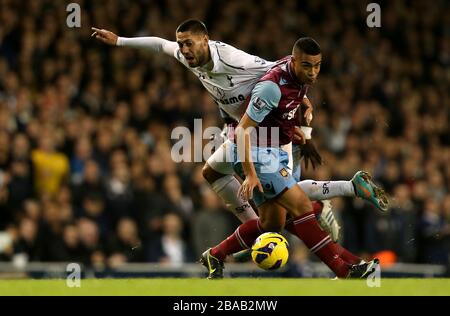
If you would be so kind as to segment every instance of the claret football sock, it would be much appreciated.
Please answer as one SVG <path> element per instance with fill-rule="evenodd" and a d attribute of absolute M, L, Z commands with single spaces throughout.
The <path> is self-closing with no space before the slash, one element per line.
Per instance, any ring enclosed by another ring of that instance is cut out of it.
<path fill-rule="evenodd" d="M 323 207 L 321 203 L 322 202 L 312 201 L 313 211 L 316 217 L 316 219 L 320 217 L 322 210 Z"/>
<path fill-rule="evenodd" d="M 255 240 L 259 237 L 258 236 L 265 232 L 262 228 L 259 222 L 259 219 L 252 219 L 242 224 L 236 229 L 234 233 L 225 240 L 215 247 L 211 248 L 211 255 L 222 261 L 224 261 L 227 255 L 230 255 L 239 251 L 250 248 Z"/>
<path fill-rule="evenodd" d="M 293 220 L 288 226 L 292 225 L 296 235 L 302 240 L 312 253 L 316 254 L 339 278 L 344 278 L 348 276 L 350 264 L 343 260 L 343 259 L 340 255 L 340 246 L 333 242 L 330 236 L 320 228 L 315 216 L 314 212 L 309 212 L 293 219 Z"/>
<path fill-rule="evenodd" d="M 346 262 L 353 265 L 354 264 L 360 264 L 363 260 L 363 259 L 355 255 L 340 245 L 336 243 L 336 248 L 341 258 Z"/>
<path fill-rule="evenodd" d="M 312 201 L 313 211 L 314 214 L 317 220 L 321 215 L 321 214 L 323 206 L 322 206 L 321 202 L 316 201 Z M 285 228 L 287 231 L 294 235 L 297 235 L 295 228 L 293 224 L 293 219 L 289 219 L 286 223 Z"/>
<path fill-rule="evenodd" d="M 336 248 L 338 251 L 339 256 L 347 263 L 350 264 L 359 264 L 363 259 L 353 254 L 338 244 L 336 242 Z M 285 228 L 287 231 L 294 235 L 297 235 L 293 221 L 294 220 L 290 220 L 286 225 Z M 314 212 L 317 218 L 320 213 L 316 212 L 315 202 L 313 202 L 313 206 Z"/>

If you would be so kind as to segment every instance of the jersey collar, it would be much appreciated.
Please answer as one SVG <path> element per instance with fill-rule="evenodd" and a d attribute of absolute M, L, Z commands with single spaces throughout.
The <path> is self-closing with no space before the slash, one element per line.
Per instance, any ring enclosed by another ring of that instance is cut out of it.
<path fill-rule="evenodd" d="M 205 65 L 197 68 L 199 70 L 205 72 L 209 71 L 210 72 L 217 72 L 220 64 L 220 59 L 217 53 L 216 48 L 213 44 L 213 41 L 210 40 L 208 43 L 209 47 L 210 55 L 211 60 Z M 212 63 L 212 68 L 211 66 Z"/>

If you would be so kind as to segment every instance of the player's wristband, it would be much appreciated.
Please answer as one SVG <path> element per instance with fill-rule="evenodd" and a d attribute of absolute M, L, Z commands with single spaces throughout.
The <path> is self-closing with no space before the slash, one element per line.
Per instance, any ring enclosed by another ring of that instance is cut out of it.
<path fill-rule="evenodd" d="M 312 127 L 305 126 L 301 126 L 301 129 L 305 136 L 305 139 L 311 139 L 312 129 L 313 131 Z"/>

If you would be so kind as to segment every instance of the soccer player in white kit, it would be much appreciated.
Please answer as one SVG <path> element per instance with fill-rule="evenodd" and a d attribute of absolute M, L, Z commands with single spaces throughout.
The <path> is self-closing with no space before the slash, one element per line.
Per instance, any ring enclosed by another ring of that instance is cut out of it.
<path fill-rule="evenodd" d="M 120 37 L 113 33 L 104 29 L 92 28 L 94 32 L 92 36 L 105 43 L 111 45 L 146 49 L 174 57 L 197 77 L 218 105 L 222 115 L 229 120 L 238 122 L 245 112 L 247 104 L 246 100 L 259 79 L 276 64 L 245 52 L 222 42 L 210 40 L 205 25 L 199 20 L 187 20 L 178 26 L 176 33 L 176 42 L 157 37 L 140 37 L 130 38 Z M 339 235 L 339 226 L 334 218 L 328 199 L 340 196 L 356 196 L 367 200 L 383 211 L 387 211 L 387 199 L 383 190 L 378 187 L 372 182 L 369 174 L 359 170 L 350 181 L 323 181 L 307 180 L 301 181 L 297 178 L 298 184 L 305 192 L 311 200 L 323 200 L 323 208 L 319 221 L 323 229 L 329 232 L 335 242 Z M 231 157 L 227 152 L 229 141 L 225 141 L 211 156 L 207 161 L 203 170 L 204 177 L 210 184 L 213 190 L 222 198 L 229 209 L 243 222 L 257 217 L 256 213 L 248 202 L 237 194 L 240 184 L 234 175 L 232 161 L 227 161 L 226 157 Z M 306 96 L 303 102 L 307 109 L 304 120 L 308 126 L 312 116 L 312 106 Z M 299 170 L 300 159 L 292 159 L 292 149 L 286 148 L 290 156 L 290 167 Z M 305 140 L 310 138 L 311 127 L 303 127 L 303 131 L 299 127 L 298 134 Z M 312 163 L 319 161 L 305 155 L 304 159 L 310 159 Z M 303 135 L 305 130 L 310 135 Z M 311 150 L 310 142 L 307 150 Z"/>

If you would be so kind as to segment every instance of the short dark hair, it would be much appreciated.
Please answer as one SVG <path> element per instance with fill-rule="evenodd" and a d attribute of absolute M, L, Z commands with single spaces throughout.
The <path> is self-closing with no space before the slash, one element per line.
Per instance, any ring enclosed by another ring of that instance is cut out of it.
<path fill-rule="evenodd" d="M 309 37 L 305 37 L 298 39 L 295 43 L 293 49 L 293 54 L 297 51 L 302 52 L 309 55 L 316 55 L 321 54 L 321 49 L 319 44 L 313 39 Z"/>
<path fill-rule="evenodd" d="M 191 31 L 192 33 L 208 35 L 208 33 L 207 29 L 205 25 L 202 21 L 194 19 L 190 19 L 183 22 L 177 27 L 176 32 L 176 33 L 180 32 L 184 32 Z"/>

